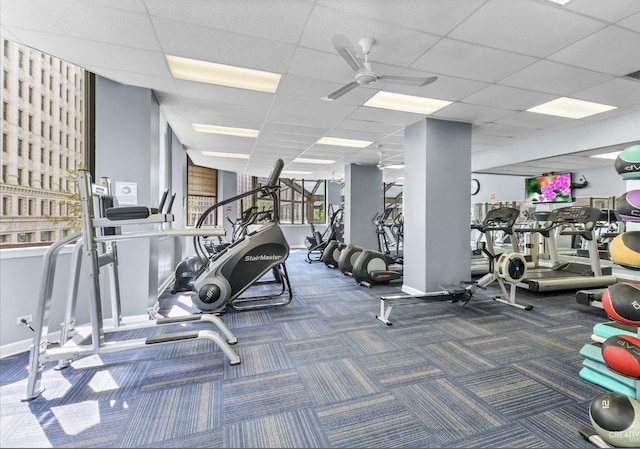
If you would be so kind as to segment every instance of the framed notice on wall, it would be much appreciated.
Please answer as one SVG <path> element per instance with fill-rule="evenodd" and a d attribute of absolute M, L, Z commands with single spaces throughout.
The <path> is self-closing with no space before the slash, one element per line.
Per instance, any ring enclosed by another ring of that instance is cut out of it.
<path fill-rule="evenodd" d="M 137 205 L 137 182 L 115 182 L 115 195 L 118 201 L 118 205 Z"/>

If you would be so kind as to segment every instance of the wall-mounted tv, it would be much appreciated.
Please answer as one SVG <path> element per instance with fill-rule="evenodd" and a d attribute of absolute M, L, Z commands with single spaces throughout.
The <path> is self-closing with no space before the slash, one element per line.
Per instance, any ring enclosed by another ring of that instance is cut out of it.
<path fill-rule="evenodd" d="M 534 204 L 545 203 L 563 203 L 572 202 L 571 181 L 571 173 L 562 173 L 558 174 L 544 175 L 525 179 L 525 202 Z"/>

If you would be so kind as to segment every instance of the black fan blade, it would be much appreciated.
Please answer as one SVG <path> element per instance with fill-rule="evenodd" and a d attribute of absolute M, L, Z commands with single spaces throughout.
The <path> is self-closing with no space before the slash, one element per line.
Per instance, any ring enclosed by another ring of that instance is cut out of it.
<path fill-rule="evenodd" d="M 354 50 L 354 48 L 349 40 L 346 36 L 339 34 L 341 35 L 333 35 L 332 42 L 335 49 L 338 52 L 354 71 L 362 70 L 365 69 L 363 62 L 358 59 Z"/>
<path fill-rule="evenodd" d="M 378 77 L 379 80 L 388 81 L 394 83 L 399 83 L 415 85 L 420 87 L 432 83 L 437 80 L 438 76 L 426 77 L 428 78 L 420 77 L 413 77 L 399 76 L 387 75 L 383 75 Z"/>

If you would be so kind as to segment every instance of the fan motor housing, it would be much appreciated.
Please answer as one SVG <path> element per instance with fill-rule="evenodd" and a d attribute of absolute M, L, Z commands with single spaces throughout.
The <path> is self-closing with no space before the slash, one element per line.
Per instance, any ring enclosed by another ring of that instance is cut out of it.
<path fill-rule="evenodd" d="M 374 83 L 378 78 L 373 72 L 367 71 L 361 71 L 356 74 L 356 78 L 355 79 L 358 84 L 363 85 L 368 85 Z"/>

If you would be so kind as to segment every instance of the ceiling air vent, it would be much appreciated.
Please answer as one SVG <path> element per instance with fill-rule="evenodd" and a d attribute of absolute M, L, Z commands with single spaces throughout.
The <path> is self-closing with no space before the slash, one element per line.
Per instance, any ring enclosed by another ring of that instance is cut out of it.
<path fill-rule="evenodd" d="M 625 77 L 631 78 L 636 80 L 640 80 L 640 69 L 639 71 L 633 72 L 629 74 L 625 75 Z"/>

